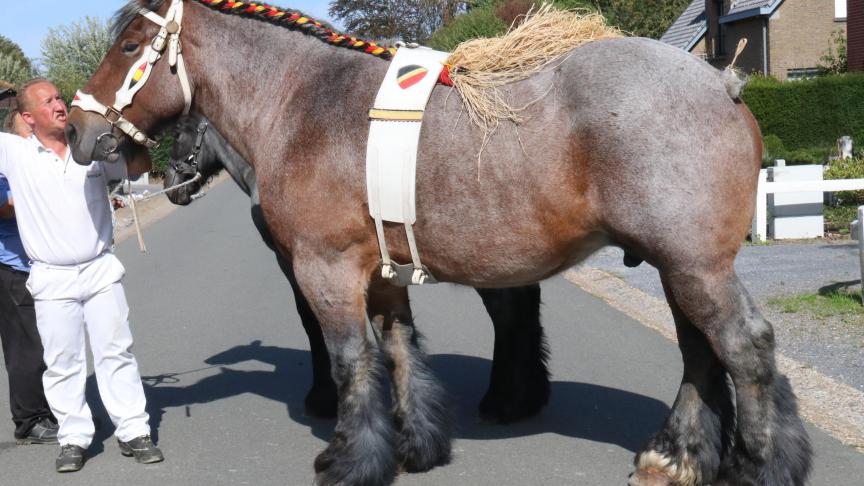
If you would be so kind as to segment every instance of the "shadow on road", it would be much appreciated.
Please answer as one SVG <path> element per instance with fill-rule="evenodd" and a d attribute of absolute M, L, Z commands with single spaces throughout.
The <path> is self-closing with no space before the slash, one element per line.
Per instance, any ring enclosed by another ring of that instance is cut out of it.
<path fill-rule="evenodd" d="M 454 354 L 431 355 L 431 365 L 451 396 L 456 423 L 456 437 L 475 440 L 491 440 L 551 433 L 615 445 L 636 452 L 654 431 L 659 430 L 670 409 L 661 401 L 635 393 L 588 383 L 552 381 L 550 404 L 538 415 L 518 423 L 506 425 L 492 425 L 481 422 L 477 414 L 477 406 L 488 385 L 491 360 Z M 192 406 L 248 393 L 286 404 L 288 415 L 297 422 L 308 426 L 315 437 L 329 440 L 336 422 L 307 417 L 304 413 L 303 400 L 312 380 L 309 351 L 253 344 L 234 347 L 206 359 L 207 366 L 194 370 L 143 377 L 154 438 L 158 441 L 158 431 L 162 416 L 168 408 L 186 407 L 187 416 Z M 95 379 L 91 376 L 88 382 L 88 399 L 98 424 L 96 437 L 90 451 L 93 456 L 103 451 L 102 443 L 114 431 L 96 392 Z M 227 366 L 248 361 L 257 361 L 274 366 L 274 371 L 256 371 L 234 370 Z M 198 371 L 218 368 L 218 373 L 184 386 Z"/>

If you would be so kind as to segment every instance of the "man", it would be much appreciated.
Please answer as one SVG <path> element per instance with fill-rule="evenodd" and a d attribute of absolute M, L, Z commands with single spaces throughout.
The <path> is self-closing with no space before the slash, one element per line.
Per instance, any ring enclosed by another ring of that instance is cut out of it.
<path fill-rule="evenodd" d="M 5 177 L 0 176 L 0 336 L 9 383 L 9 394 L 12 417 L 16 427 L 14 434 L 18 444 L 56 444 L 58 427 L 53 418 L 43 390 L 42 377 L 45 367 L 42 356 L 43 350 L 37 330 L 33 300 L 25 286 L 30 268 L 17 228 L 9 185 Z M 25 138 L 30 135 L 30 131 L 17 112 L 9 113 L 3 131 L 14 133 Z"/>
<path fill-rule="evenodd" d="M 0 133 L 0 174 L 8 178 L 14 195 L 16 216 L 24 247 L 33 263 L 27 285 L 34 299 L 38 330 L 42 341 L 47 369 L 43 376 L 45 395 L 59 423 L 58 440 L 62 449 L 55 463 L 58 473 L 81 470 L 95 430 L 90 410 L 85 399 L 86 367 L 85 328 L 89 339 L 100 396 L 115 426 L 121 453 L 143 463 L 160 462 L 164 456 L 151 440 L 144 395 L 137 363 L 131 352 L 132 337 L 128 322 L 128 308 L 121 280 L 125 270 L 111 251 L 112 234 L 111 215 L 106 189 L 107 180 L 123 178 L 125 165 L 94 162 L 87 166 L 76 164 L 67 146 L 64 131 L 67 115 L 66 107 L 56 87 L 43 78 L 26 82 L 18 92 L 18 105 L 23 119 L 34 132 L 28 140 Z"/>

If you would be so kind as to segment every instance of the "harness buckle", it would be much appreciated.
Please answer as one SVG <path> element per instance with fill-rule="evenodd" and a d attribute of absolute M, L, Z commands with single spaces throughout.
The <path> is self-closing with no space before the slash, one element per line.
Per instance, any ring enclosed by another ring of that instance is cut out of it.
<path fill-rule="evenodd" d="M 151 44 L 152 49 L 158 53 L 162 53 L 166 46 L 167 37 L 164 33 L 165 30 L 163 29 L 155 36 Z"/>
<path fill-rule="evenodd" d="M 106 107 L 106 111 L 103 115 L 112 127 L 116 126 L 117 122 L 118 124 L 122 118 L 122 113 L 114 108 L 112 107 Z"/>

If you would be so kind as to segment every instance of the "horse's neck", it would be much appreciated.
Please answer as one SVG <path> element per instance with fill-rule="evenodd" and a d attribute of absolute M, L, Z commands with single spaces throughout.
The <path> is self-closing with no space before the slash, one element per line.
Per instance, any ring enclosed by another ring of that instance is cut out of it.
<path fill-rule="evenodd" d="M 322 106 L 329 108 L 337 106 L 345 110 L 356 111 L 365 119 L 365 110 L 355 110 L 346 106 L 352 103 L 365 104 L 365 91 L 358 94 L 357 86 L 365 88 L 373 78 L 378 84 L 387 68 L 387 63 L 368 55 L 328 45 L 314 37 L 263 23 L 252 30 L 248 20 L 210 11 L 199 5 L 200 14 L 184 18 L 188 23 L 183 27 L 188 39 L 185 51 L 190 60 L 188 64 L 196 92 L 192 108 L 205 116 L 223 133 L 226 140 L 242 158 L 255 165 L 255 154 L 271 156 L 280 154 L 263 154 L 264 148 L 254 145 L 275 133 L 286 142 L 299 145 L 303 123 L 314 117 Z M 369 98 L 374 99 L 374 88 Z"/>
<path fill-rule="evenodd" d="M 218 159 L 222 165 L 232 178 L 245 193 L 250 196 L 256 184 L 255 173 L 253 168 L 216 130 L 211 128 L 207 133 L 209 139 L 207 143 L 215 150 Z"/>

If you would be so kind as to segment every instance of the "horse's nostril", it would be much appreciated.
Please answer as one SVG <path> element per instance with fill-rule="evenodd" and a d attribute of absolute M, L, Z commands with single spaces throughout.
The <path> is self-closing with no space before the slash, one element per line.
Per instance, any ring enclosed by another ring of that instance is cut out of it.
<path fill-rule="evenodd" d="M 66 138 L 68 145 L 75 145 L 77 138 L 77 132 L 75 128 L 71 123 L 67 123 L 65 128 L 65 132 Z"/>

